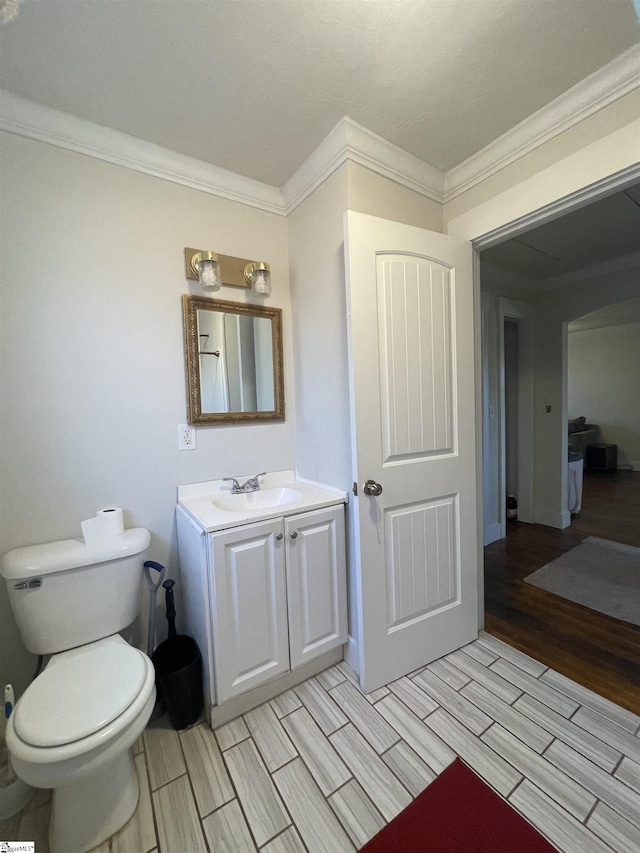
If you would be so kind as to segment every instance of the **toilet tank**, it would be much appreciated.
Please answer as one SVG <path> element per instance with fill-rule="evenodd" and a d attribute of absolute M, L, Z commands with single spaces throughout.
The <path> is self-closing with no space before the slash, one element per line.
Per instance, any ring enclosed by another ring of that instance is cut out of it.
<path fill-rule="evenodd" d="M 5 579 L 13 612 L 24 644 L 29 651 L 36 654 L 51 654 L 85 644 L 119 632 L 132 623 L 139 612 L 145 554 L 150 541 L 150 534 L 145 528 L 133 528 L 99 546 L 89 546 L 79 540 L 67 540 L 15 549 L 4 556 L 0 565 L 0 573 Z"/>

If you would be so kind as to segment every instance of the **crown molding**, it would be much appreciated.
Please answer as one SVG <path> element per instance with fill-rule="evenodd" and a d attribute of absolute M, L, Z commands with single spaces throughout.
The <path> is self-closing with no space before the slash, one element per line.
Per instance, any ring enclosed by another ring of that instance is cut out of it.
<path fill-rule="evenodd" d="M 342 118 L 281 189 L 167 149 L 155 144 L 27 100 L 0 89 L 0 130 L 31 138 L 178 184 L 280 215 L 288 215 L 340 166 L 349 161 L 356 163 L 438 203 L 450 201 L 561 133 L 639 87 L 640 46 L 635 46 L 584 80 L 446 174 L 393 144 L 347 117 Z"/>
<path fill-rule="evenodd" d="M 282 188 L 285 210 L 287 214 L 291 212 L 337 169 L 346 161 L 345 153 L 346 141 L 345 123 L 348 119 L 344 118 L 340 120 L 287 181 Z"/>
<path fill-rule="evenodd" d="M 285 184 L 282 189 L 287 214 L 292 211 L 338 168 L 346 162 L 351 161 L 370 169 L 376 173 L 442 204 L 444 196 L 444 173 L 345 116 L 337 124 Z"/>
<path fill-rule="evenodd" d="M 173 151 L 152 143 L 19 97 L 5 91 L 0 91 L 0 130 L 34 139 L 187 187 L 281 215 L 285 214 L 281 191 L 277 188 Z"/>
<path fill-rule="evenodd" d="M 445 204 L 553 138 L 640 87 L 640 46 L 636 45 L 580 82 L 459 165 L 447 171 L 445 178 Z"/>

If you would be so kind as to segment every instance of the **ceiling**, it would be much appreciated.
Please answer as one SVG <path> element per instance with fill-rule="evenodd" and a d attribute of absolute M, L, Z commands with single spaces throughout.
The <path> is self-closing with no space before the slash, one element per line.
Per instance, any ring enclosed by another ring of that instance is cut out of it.
<path fill-rule="evenodd" d="M 546 290 L 558 284 L 557 279 L 570 273 L 630 255 L 638 255 L 636 262 L 640 264 L 640 185 L 635 185 L 531 230 L 515 238 L 483 251 L 481 257 L 482 263 L 517 275 L 512 284 L 534 290 Z"/>
<path fill-rule="evenodd" d="M 585 315 L 569 323 L 569 332 L 577 332 L 630 323 L 640 322 L 640 183 L 579 209 L 481 252 L 481 280 L 496 278 L 496 271 L 503 271 L 502 281 L 529 291 L 543 291 L 567 283 L 571 278 L 571 274 L 596 268 L 600 271 L 634 267 L 638 270 L 637 287 L 638 297 L 615 303 Z M 573 276 L 573 287 L 580 287 L 581 278 Z"/>
<path fill-rule="evenodd" d="M 0 78 L 2 89 L 280 188 L 344 115 L 433 166 L 446 172 L 633 46 L 637 39 L 637 24 L 631 0 L 253 0 L 91 0 L 23 0 L 18 17 L 0 29 Z"/>
<path fill-rule="evenodd" d="M 578 332 L 591 330 L 599 328 L 640 322 L 640 297 L 608 305 L 603 308 L 585 315 L 569 323 L 568 328 L 569 332 Z"/>
<path fill-rule="evenodd" d="M 637 43 L 638 27 L 631 0 L 188 0 L 22 0 L 17 18 L 0 29 L 0 87 L 15 94 L 280 188 L 345 114 L 432 166 L 448 171 Z M 608 197 L 483 252 L 482 264 L 518 277 L 521 286 L 534 290 L 546 290 L 570 272 L 640 252 L 640 185 Z"/>

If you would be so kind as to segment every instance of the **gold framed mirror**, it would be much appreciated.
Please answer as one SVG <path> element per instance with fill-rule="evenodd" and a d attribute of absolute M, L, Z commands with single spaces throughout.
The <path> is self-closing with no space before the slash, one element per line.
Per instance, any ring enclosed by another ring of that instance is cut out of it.
<path fill-rule="evenodd" d="M 184 294 L 183 310 L 188 409 L 188 420 L 191 425 L 237 424 L 284 420 L 284 383 L 281 309 L 212 299 Z"/>

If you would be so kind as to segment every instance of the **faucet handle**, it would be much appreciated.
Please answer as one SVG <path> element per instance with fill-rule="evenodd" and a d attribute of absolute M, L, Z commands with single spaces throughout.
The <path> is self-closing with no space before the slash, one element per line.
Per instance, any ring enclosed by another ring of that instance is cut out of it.
<path fill-rule="evenodd" d="M 241 490 L 241 488 L 239 483 L 237 479 L 233 477 L 226 477 L 221 479 L 223 479 L 223 481 L 232 481 L 233 485 L 232 492 L 238 494 Z"/>
<path fill-rule="evenodd" d="M 248 479 L 244 486 L 242 487 L 243 491 L 260 491 L 260 483 L 258 478 L 265 475 L 267 472 L 262 472 L 255 475 Z"/>

